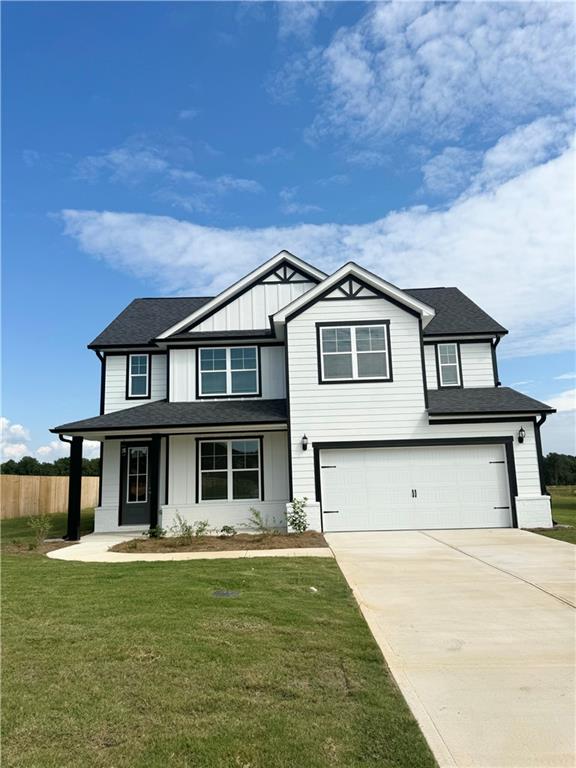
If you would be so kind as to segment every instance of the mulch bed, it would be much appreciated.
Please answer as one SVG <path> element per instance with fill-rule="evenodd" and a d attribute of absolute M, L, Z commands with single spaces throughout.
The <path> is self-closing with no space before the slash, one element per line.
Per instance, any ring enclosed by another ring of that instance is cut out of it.
<path fill-rule="evenodd" d="M 314 531 L 309 531 L 304 533 L 278 534 L 273 533 L 261 534 L 239 534 L 227 537 L 213 536 L 201 536 L 190 539 L 179 537 L 153 538 L 139 538 L 120 543 L 110 548 L 110 551 L 130 553 L 139 552 L 185 552 L 208 551 L 237 551 L 267 549 L 282 549 L 320 547 L 328 546 L 322 534 Z"/>

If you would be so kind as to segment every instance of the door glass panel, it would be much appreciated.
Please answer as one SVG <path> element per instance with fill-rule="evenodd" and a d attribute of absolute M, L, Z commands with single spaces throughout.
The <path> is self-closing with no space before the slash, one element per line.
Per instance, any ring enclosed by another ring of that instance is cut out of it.
<path fill-rule="evenodd" d="M 127 465 L 128 469 L 127 488 L 127 502 L 132 503 L 143 502 L 147 502 L 148 472 L 148 447 L 129 447 Z"/>

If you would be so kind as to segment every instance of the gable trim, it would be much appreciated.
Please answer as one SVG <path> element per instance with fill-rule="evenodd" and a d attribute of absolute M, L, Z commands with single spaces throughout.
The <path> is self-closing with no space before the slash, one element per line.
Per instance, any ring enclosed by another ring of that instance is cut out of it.
<path fill-rule="evenodd" d="M 164 340 L 178 333 L 186 332 L 211 316 L 275 273 L 281 267 L 288 264 L 297 271 L 310 276 L 310 280 L 305 282 L 320 283 L 326 278 L 326 274 L 302 261 L 287 251 L 282 251 L 235 283 L 198 310 L 159 334 L 154 341 Z"/>

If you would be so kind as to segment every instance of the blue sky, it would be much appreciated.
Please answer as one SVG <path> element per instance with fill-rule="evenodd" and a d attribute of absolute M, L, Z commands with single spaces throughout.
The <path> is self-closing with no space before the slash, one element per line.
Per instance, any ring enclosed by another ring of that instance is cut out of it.
<path fill-rule="evenodd" d="M 66 451 L 48 432 L 50 425 L 98 413 L 99 362 L 85 346 L 134 296 L 212 295 L 284 247 L 329 272 L 351 258 L 401 287 L 457 285 L 511 331 L 500 347 L 501 381 L 560 408 L 543 431 L 544 449 L 576 452 L 574 444 L 574 5 L 567 3 L 168 3 L 3 3 L 3 295 L 4 367 L 3 396 L 4 456 L 17 458 L 25 452 L 50 460 Z"/>

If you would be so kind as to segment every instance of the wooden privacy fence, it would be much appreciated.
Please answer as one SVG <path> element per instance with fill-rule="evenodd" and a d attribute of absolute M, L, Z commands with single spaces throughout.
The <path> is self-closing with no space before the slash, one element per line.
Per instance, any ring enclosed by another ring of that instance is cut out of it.
<path fill-rule="evenodd" d="M 44 513 L 58 513 L 67 511 L 69 478 L 64 476 L 1 475 L 0 480 L 0 519 L 8 519 Z M 81 505 L 83 509 L 98 505 L 99 477 L 82 477 L 82 494 Z"/>

